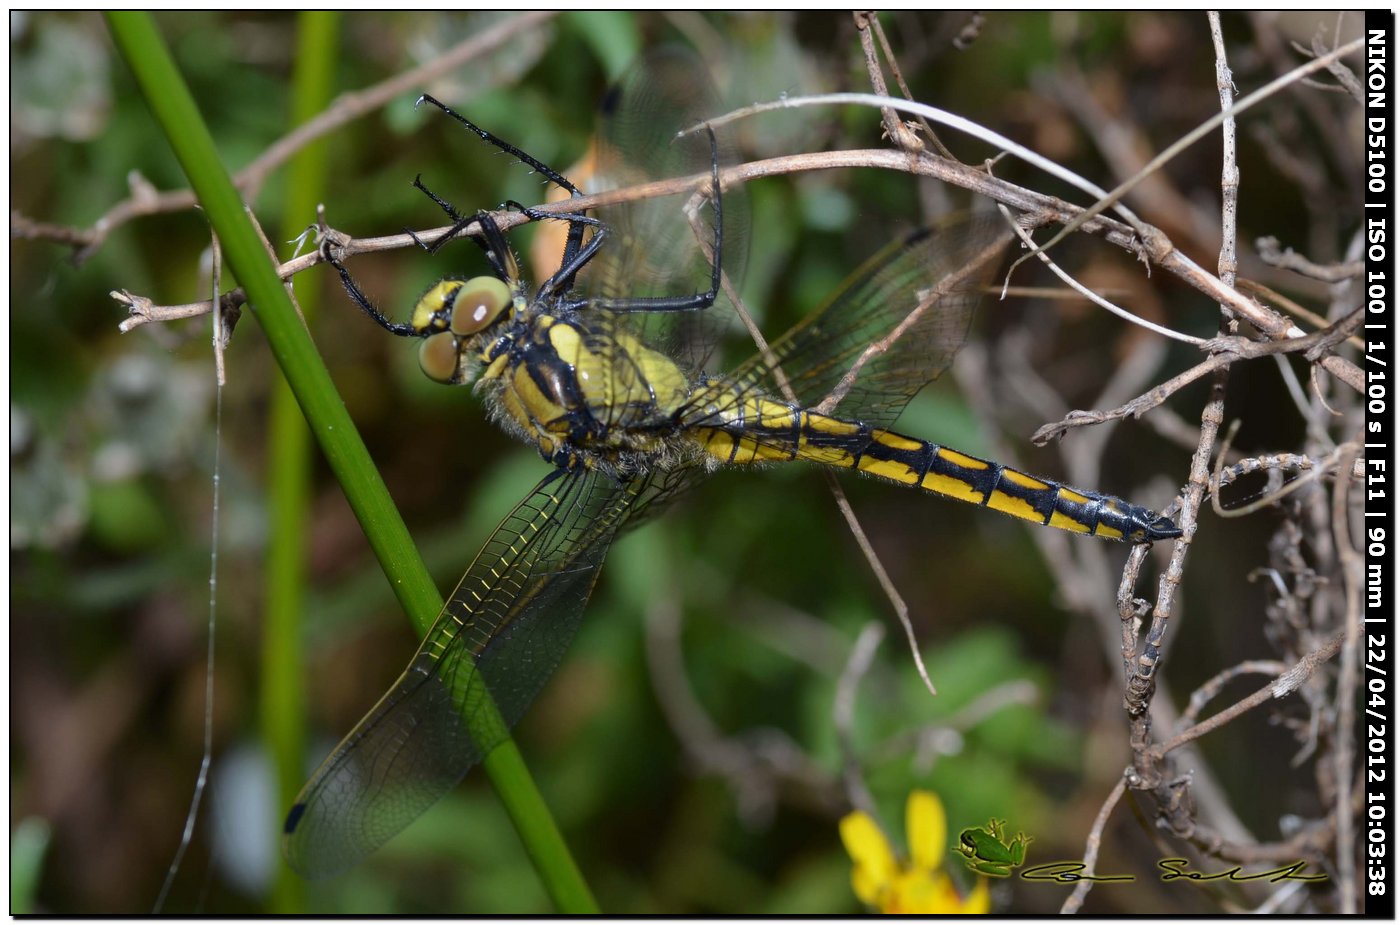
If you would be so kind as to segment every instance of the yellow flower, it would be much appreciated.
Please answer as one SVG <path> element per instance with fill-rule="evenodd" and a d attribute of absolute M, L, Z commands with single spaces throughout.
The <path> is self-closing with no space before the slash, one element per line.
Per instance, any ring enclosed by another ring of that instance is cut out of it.
<path fill-rule="evenodd" d="M 892 847 L 874 820 L 863 812 L 855 811 L 840 821 L 840 837 L 853 860 L 852 887 L 861 900 L 885 913 L 949 914 L 986 914 L 991 906 L 986 877 L 979 877 L 977 885 L 965 899 L 960 896 L 948 875 L 941 870 L 947 836 L 946 816 L 937 795 L 927 791 L 912 791 L 906 805 L 906 832 L 910 845 L 910 860 L 906 863 L 898 860 Z"/>

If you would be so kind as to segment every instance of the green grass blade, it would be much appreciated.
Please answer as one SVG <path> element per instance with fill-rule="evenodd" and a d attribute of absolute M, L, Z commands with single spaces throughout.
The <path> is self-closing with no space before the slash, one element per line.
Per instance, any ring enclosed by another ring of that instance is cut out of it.
<path fill-rule="evenodd" d="M 106 15 L 117 46 L 130 67 L 220 239 L 223 256 L 249 296 L 249 306 L 263 328 L 274 355 L 399 600 L 421 634 L 428 630 L 441 608 L 441 600 L 308 335 L 291 304 L 215 148 L 211 136 L 149 13 L 113 12 Z M 482 762 L 555 903 L 564 912 L 597 911 L 590 894 L 513 743 L 509 739 Z"/>
<path fill-rule="evenodd" d="M 293 393 L 283 380 L 273 384 L 269 426 L 268 499 L 270 529 L 259 699 L 262 737 L 273 765 L 277 794 L 275 831 L 280 828 L 282 812 L 292 804 L 305 778 L 306 720 L 301 622 L 305 609 L 308 509 L 311 463 L 309 434 Z M 303 123 L 323 110 L 333 97 L 340 15 L 334 12 L 309 11 L 298 14 L 289 128 Z M 327 142 L 322 138 L 303 147 L 290 161 L 278 241 L 292 240 L 302 232 L 306 216 L 313 215 L 326 190 Z M 305 884 L 287 865 L 278 865 L 269 903 L 271 912 L 286 915 L 305 911 Z M 322 291 L 319 280 L 302 275 L 293 281 L 298 303 L 308 328 L 312 326 Z"/>
<path fill-rule="evenodd" d="M 51 839 L 51 830 L 47 822 L 38 817 L 30 817 L 22 820 L 12 831 L 10 865 L 11 915 L 35 914 L 34 899 L 43 870 L 43 861 Z"/>

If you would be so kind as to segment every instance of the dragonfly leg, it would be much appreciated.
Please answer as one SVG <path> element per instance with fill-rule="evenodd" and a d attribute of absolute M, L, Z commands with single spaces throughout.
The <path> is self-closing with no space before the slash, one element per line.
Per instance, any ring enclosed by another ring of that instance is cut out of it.
<path fill-rule="evenodd" d="M 707 128 L 711 159 L 711 198 L 714 213 L 710 286 L 707 291 L 683 296 L 622 299 L 607 299 L 595 298 L 586 302 L 567 303 L 570 307 L 579 308 L 585 306 L 615 312 L 668 312 L 702 310 L 710 308 L 718 297 L 722 276 L 723 230 L 723 199 L 719 176 L 718 144 L 712 128 Z"/>
<path fill-rule="evenodd" d="M 348 270 L 335 254 L 335 244 L 328 239 L 321 242 L 320 255 L 324 260 L 336 269 L 349 296 L 373 321 L 388 332 L 397 336 L 416 336 L 418 333 L 411 324 L 393 322 L 373 304 L 354 281 Z"/>
<path fill-rule="evenodd" d="M 427 94 L 419 98 L 418 104 L 427 103 L 438 108 L 489 144 L 508 154 L 523 164 L 542 175 L 550 182 L 568 192 L 573 199 L 582 195 L 576 186 L 558 171 L 530 155 L 523 150 L 475 124 L 459 113 Z M 583 224 L 574 220 L 570 226 L 565 246 L 564 263 L 572 262 L 582 246 Z M 446 205 L 440 200 L 433 196 L 440 206 Z"/>

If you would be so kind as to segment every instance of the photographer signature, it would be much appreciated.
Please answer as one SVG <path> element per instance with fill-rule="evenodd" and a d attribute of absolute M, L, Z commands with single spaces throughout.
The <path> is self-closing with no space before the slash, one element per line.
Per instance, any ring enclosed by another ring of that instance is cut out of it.
<path fill-rule="evenodd" d="M 1201 883 L 1225 880 L 1236 882 L 1266 881 L 1275 883 L 1289 880 L 1308 882 L 1324 881 L 1328 879 L 1327 874 L 1303 874 L 1308 862 L 1304 860 L 1254 873 L 1244 873 L 1240 866 L 1214 872 L 1205 872 L 1191 869 L 1186 858 L 1163 858 L 1156 863 L 1161 873 L 1160 882 L 1169 882 L 1181 880 Z M 1054 862 L 1024 869 L 1019 875 L 1022 880 L 1038 882 L 1071 883 L 1082 881 L 1107 882 L 1131 882 L 1137 879 L 1134 875 L 1103 875 L 1084 873 L 1086 866 L 1083 862 Z"/>

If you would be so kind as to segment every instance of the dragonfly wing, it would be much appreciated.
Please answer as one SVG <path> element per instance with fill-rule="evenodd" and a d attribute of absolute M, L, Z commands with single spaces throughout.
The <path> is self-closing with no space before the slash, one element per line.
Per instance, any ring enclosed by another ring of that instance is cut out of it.
<path fill-rule="evenodd" d="M 646 478 L 620 483 L 595 473 L 553 471 L 496 529 L 458 586 L 404 674 L 340 744 L 307 784 L 287 817 L 283 849 L 290 865 L 307 877 L 324 877 L 345 870 L 387 841 L 453 787 L 484 754 L 500 743 L 550 677 L 570 642 L 610 544 L 640 497 L 646 507 L 658 492 Z M 484 692 L 490 693 L 495 712 L 485 705 Z"/>
<path fill-rule="evenodd" d="M 623 77 L 604 102 L 598 142 L 598 177 L 590 187 L 596 190 L 617 189 L 663 179 L 710 176 L 712 169 L 710 138 L 706 132 L 678 133 L 724 111 L 703 62 L 691 51 L 678 47 L 663 47 L 647 55 Z M 670 298 L 706 292 L 711 286 L 712 246 L 716 215 L 712 200 L 701 208 L 692 227 L 683 209 L 692 192 L 631 202 L 596 213 L 607 224 L 609 236 L 597 258 L 580 277 L 580 286 L 589 296 L 604 300 Z M 622 315 L 641 340 L 666 352 L 693 373 L 700 370 L 734 311 L 721 291 L 711 308 L 687 311 L 631 312 Z M 742 279 L 748 251 L 749 205 L 741 184 L 722 192 L 723 234 L 721 266 L 736 286 Z M 733 136 L 719 130 L 713 154 L 720 168 L 740 162 Z"/>
<path fill-rule="evenodd" d="M 975 306 L 1011 235 L 1000 217 L 964 217 L 939 227 L 922 229 L 887 247 L 851 276 L 825 305 L 734 372 L 735 394 L 747 394 L 756 389 L 775 397 L 788 398 L 787 386 L 802 406 L 888 428 L 915 394 L 945 372 L 965 340 Z"/>

